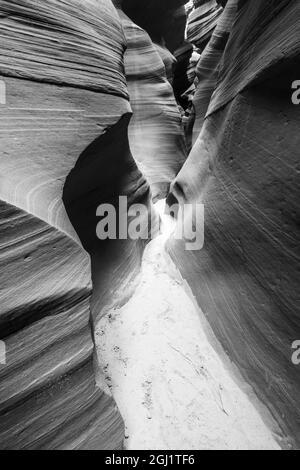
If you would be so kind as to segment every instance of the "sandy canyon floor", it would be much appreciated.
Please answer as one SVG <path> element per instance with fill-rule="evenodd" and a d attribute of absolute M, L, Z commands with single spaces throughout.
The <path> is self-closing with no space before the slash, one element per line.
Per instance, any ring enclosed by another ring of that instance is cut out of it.
<path fill-rule="evenodd" d="M 280 449 L 250 396 L 251 392 L 237 377 L 211 331 L 203 314 L 194 300 L 191 291 L 164 249 L 165 243 L 173 229 L 173 220 L 163 214 L 164 202 L 160 201 L 156 206 L 163 217 L 162 234 L 149 244 L 145 252 L 138 286 L 132 298 L 121 308 L 109 312 L 96 326 L 97 351 L 100 364 L 105 373 L 107 384 L 116 401 L 125 422 L 126 430 L 125 446 L 127 450 L 138 450 L 257 449 Z"/>

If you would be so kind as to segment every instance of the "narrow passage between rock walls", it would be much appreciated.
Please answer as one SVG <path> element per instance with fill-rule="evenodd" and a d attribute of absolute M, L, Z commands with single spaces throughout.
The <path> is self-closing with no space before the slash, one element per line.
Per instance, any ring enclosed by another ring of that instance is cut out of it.
<path fill-rule="evenodd" d="M 161 234 L 148 245 L 144 254 L 139 284 L 132 298 L 121 308 L 110 311 L 96 326 L 96 343 L 100 364 L 105 373 L 108 386 L 116 401 L 126 425 L 125 449 L 132 450 L 258 449 L 280 449 L 274 437 L 241 384 L 228 366 L 202 312 L 198 308 L 188 287 L 165 250 L 165 243 L 174 229 L 174 220 L 164 214 L 165 201 L 160 201 L 155 205 L 162 218 Z"/>

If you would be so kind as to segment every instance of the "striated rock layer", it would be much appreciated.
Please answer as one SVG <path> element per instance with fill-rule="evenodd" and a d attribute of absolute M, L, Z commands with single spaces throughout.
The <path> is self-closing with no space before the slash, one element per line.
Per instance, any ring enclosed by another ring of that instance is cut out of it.
<path fill-rule="evenodd" d="M 165 45 L 172 53 L 180 46 L 184 38 L 186 22 L 186 13 L 185 6 L 186 0 L 164 0 L 163 2 L 159 0 L 114 0 L 115 3 L 121 3 L 123 11 L 131 18 L 134 23 L 146 30 L 149 34 L 153 42 Z"/>
<path fill-rule="evenodd" d="M 299 234 L 297 230 L 298 208 L 298 134 L 300 122 L 299 110 L 291 101 L 291 84 L 297 77 L 297 66 L 300 58 L 299 1 L 281 0 L 275 3 L 270 0 L 256 1 L 238 1 L 238 15 L 232 27 L 228 43 L 222 58 L 217 82 L 202 129 L 187 161 L 174 183 L 170 201 L 205 203 L 205 245 L 201 251 L 185 251 L 183 242 L 170 241 L 169 250 L 192 288 L 201 308 L 229 356 L 238 367 L 247 382 L 251 384 L 260 400 L 268 407 L 281 429 L 278 439 L 283 447 L 300 447 L 300 412 L 299 408 L 300 368 L 292 363 L 292 343 L 300 337 L 300 324 L 298 290 Z"/>
<path fill-rule="evenodd" d="M 135 242 L 116 247 L 112 264 L 108 269 L 107 259 L 112 248 L 96 238 L 96 207 L 103 202 L 116 204 L 119 194 L 127 194 L 132 201 L 149 201 L 149 188 L 138 170 L 129 150 L 127 129 L 131 111 L 123 69 L 124 37 L 119 18 L 110 0 L 76 0 L 68 1 L 2 0 L 0 4 L 1 20 L 0 81 L 6 91 L 0 106 L 1 133 L 0 178 L 1 223 L 0 228 L 0 283 L 1 295 L 0 318 L 0 338 L 6 345 L 6 365 L 0 366 L 0 449 L 117 449 L 121 447 L 124 433 L 123 423 L 112 398 L 96 387 L 93 360 L 94 346 L 91 328 L 91 295 L 94 316 L 99 315 L 105 304 L 119 299 L 112 285 L 121 285 L 137 271 L 143 246 Z M 63 197 L 76 232 L 71 224 L 63 202 Z M 91 253 L 91 261 L 84 247 Z"/>
<path fill-rule="evenodd" d="M 217 4 L 216 0 L 194 0 L 194 8 L 189 15 L 187 27 L 187 39 L 195 46 L 202 51 L 210 39 L 213 31 L 217 24 L 219 17 L 222 12 L 222 8 Z"/>
<path fill-rule="evenodd" d="M 187 157 L 184 134 L 179 110 L 175 100 L 172 88 L 167 78 L 165 65 L 159 53 L 146 32 L 130 20 L 123 12 L 119 10 L 127 43 L 127 49 L 124 56 L 124 62 L 133 115 L 129 128 L 129 140 L 132 153 L 143 173 L 149 181 L 154 199 L 165 197 L 168 193 L 170 184 L 181 168 Z"/>
<path fill-rule="evenodd" d="M 186 105 L 185 101 L 180 98 L 189 85 L 187 74 L 187 70 L 190 57 L 192 53 L 192 46 L 185 41 L 185 31 L 187 19 L 187 14 L 185 6 L 186 0 L 166 0 L 162 1 L 158 0 L 113 0 L 118 5 L 122 4 L 122 8 L 125 14 L 137 25 L 144 29 L 150 36 L 153 42 L 170 51 L 175 57 L 177 61 L 174 65 L 173 70 L 174 77 L 173 84 L 176 99 L 182 107 Z"/>
<path fill-rule="evenodd" d="M 238 0 L 229 0 L 227 6 L 218 19 L 218 22 L 210 40 L 203 52 L 196 68 L 196 76 L 198 85 L 193 100 L 193 105 L 195 112 L 195 122 L 193 128 L 193 144 L 197 140 L 203 124 L 210 102 L 211 97 L 217 85 L 219 73 L 220 65 L 226 45 L 228 41 L 231 29 L 236 16 Z"/>

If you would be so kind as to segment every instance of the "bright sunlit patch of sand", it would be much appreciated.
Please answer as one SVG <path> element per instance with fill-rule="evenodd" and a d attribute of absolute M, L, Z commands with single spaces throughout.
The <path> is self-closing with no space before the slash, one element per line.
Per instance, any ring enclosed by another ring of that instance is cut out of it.
<path fill-rule="evenodd" d="M 166 201 L 165 199 L 157 201 L 154 206 L 161 219 L 160 233 L 167 239 L 168 238 L 175 232 L 176 226 L 176 221 L 173 217 L 166 213 Z"/>

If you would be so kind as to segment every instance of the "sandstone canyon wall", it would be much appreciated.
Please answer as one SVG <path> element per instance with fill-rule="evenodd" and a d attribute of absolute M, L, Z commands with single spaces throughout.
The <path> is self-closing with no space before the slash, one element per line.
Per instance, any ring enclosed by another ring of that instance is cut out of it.
<path fill-rule="evenodd" d="M 212 70 L 213 89 L 208 90 L 208 108 L 200 132 L 186 163 L 173 184 L 169 202 L 192 203 L 198 202 L 205 204 L 205 246 L 200 252 L 185 251 L 184 244 L 173 239 L 169 244 L 169 251 L 192 287 L 201 308 L 229 356 L 260 399 L 269 409 L 282 430 L 278 437 L 283 447 L 300 447 L 300 416 L 299 405 L 300 371 L 291 361 L 291 346 L 300 334 L 298 286 L 299 280 L 299 239 L 297 230 L 299 190 L 297 173 L 299 154 L 298 136 L 300 121 L 299 109 L 291 101 L 291 85 L 296 79 L 300 57 L 299 4 L 298 0 L 262 1 L 239 0 L 236 5 L 237 9 L 230 33 L 227 45 L 221 58 L 221 47 L 215 47 L 218 40 L 223 47 L 222 31 L 217 30 L 199 65 L 198 74 L 208 53 L 215 54 Z M 232 8 L 234 2 L 229 1 L 226 8 Z M 214 68 L 219 63 L 218 76 Z"/>
<path fill-rule="evenodd" d="M 0 368 L 0 449 L 121 449 L 125 427 L 112 397 L 99 385 L 104 377 L 96 364 L 93 331 L 95 322 L 108 312 L 125 304 L 134 289 L 142 255 L 150 233 L 142 240 L 99 240 L 96 234 L 98 205 L 111 203 L 120 217 L 119 196 L 127 196 L 129 204 L 142 202 L 148 209 L 149 228 L 157 229 L 157 217 L 150 212 L 151 200 L 167 196 L 171 184 L 168 203 L 205 203 L 205 245 L 201 251 L 186 251 L 184 242 L 170 238 L 167 249 L 183 274 L 226 353 L 281 428 L 276 437 L 284 449 L 300 447 L 299 370 L 291 361 L 291 345 L 300 335 L 298 287 L 299 240 L 297 236 L 298 196 L 297 192 L 299 109 L 291 103 L 291 82 L 300 78 L 295 74 L 300 61 L 299 0 L 262 0 L 194 1 L 187 28 L 188 37 L 202 55 L 197 65 L 192 117 L 186 127 L 193 136 L 192 149 L 188 158 L 179 110 L 172 89 L 179 104 L 185 108 L 189 101 L 182 95 L 191 84 L 188 68 L 193 47 L 184 39 L 187 17 L 184 0 L 6 0 L 0 0 L 0 117 L 1 121 L 0 176 L 0 295 L 0 340 L 6 344 L 6 365 Z"/>
<path fill-rule="evenodd" d="M 102 203 L 118 204 L 119 195 L 127 195 L 130 201 L 149 203 L 150 192 L 130 153 L 127 132 L 131 113 L 123 63 L 125 40 L 119 17 L 110 0 L 70 0 L 66 1 L 0 0 L 1 20 L 0 79 L 7 91 L 0 107 L 1 125 L 0 186 L 1 222 L 0 254 L 1 274 L 0 339 L 6 343 L 6 366 L 0 368 L 0 448 L 5 449 L 121 449 L 124 433 L 123 422 L 112 398 L 96 386 L 93 360 L 94 346 L 92 334 L 91 309 L 94 316 L 100 315 L 104 305 L 119 300 L 121 287 L 138 272 L 143 243 L 138 241 L 109 243 L 102 242 L 96 238 L 96 208 Z"/>
<path fill-rule="evenodd" d="M 196 67 L 196 75 L 197 85 L 195 94 L 193 100 L 193 105 L 195 116 L 195 121 L 193 126 L 192 139 L 193 143 L 195 143 L 202 128 L 205 117 L 207 112 L 211 97 L 217 85 L 219 74 L 220 63 L 222 58 L 237 11 L 237 0 L 229 0 L 226 8 L 218 18 L 217 24 L 207 45 L 204 50 Z"/>
<path fill-rule="evenodd" d="M 222 12 L 222 7 L 214 0 L 193 0 L 194 7 L 190 14 L 189 13 L 187 28 L 187 38 L 189 42 L 190 42 L 202 52 L 209 41 L 213 31 L 218 24 L 218 20 Z"/>
<path fill-rule="evenodd" d="M 164 2 L 157 0 L 116 0 L 117 3 L 121 3 L 124 12 L 131 18 L 133 22 L 147 31 L 154 43 L 163 44 L 173 53 L 181 44 L 184 38 L 186 22 L 185 0 L 165 0 Z"/>
<path fill-rule="evenodd" d="M 125 70 L 133 115 L 129 127 L 129 136 L 130 148 L 142 172 L 150 183 L 153 199 L 166 197 L 169 191 L 170 184 L 176 176 L 186 159 L 187 154 L 181 116 L 176 102 L 172 88 L 167 78 L 167 72 L 161 56 L 146 32 L 130 20 L 123 12 L 119 10 L 127 43 L 127 47 L 124 57 Z M 167 51 L 162 48 L 165 52 L 165 60 L 168 61 Z"/>
<path fill-rule="evenodd" d="M 185 33 L 187 18 L 186 7 L 185 9 L 186 0 L 165 0 L 164 2 L 157 0 L 116 0 L 117 3 L 122 3 L 122 7 L 125 14 L 137 25 L 147 31 L 150 37 L 153 42 L 170 51 L 176 59 L 173 69 L 173 85 L 175 96 L 178 102 L 184 106 L 186 102 L 180 97 L 189 85 L 187 74 L 188 63 L 192 52 L 192 45 L 185 40 Z"/>

